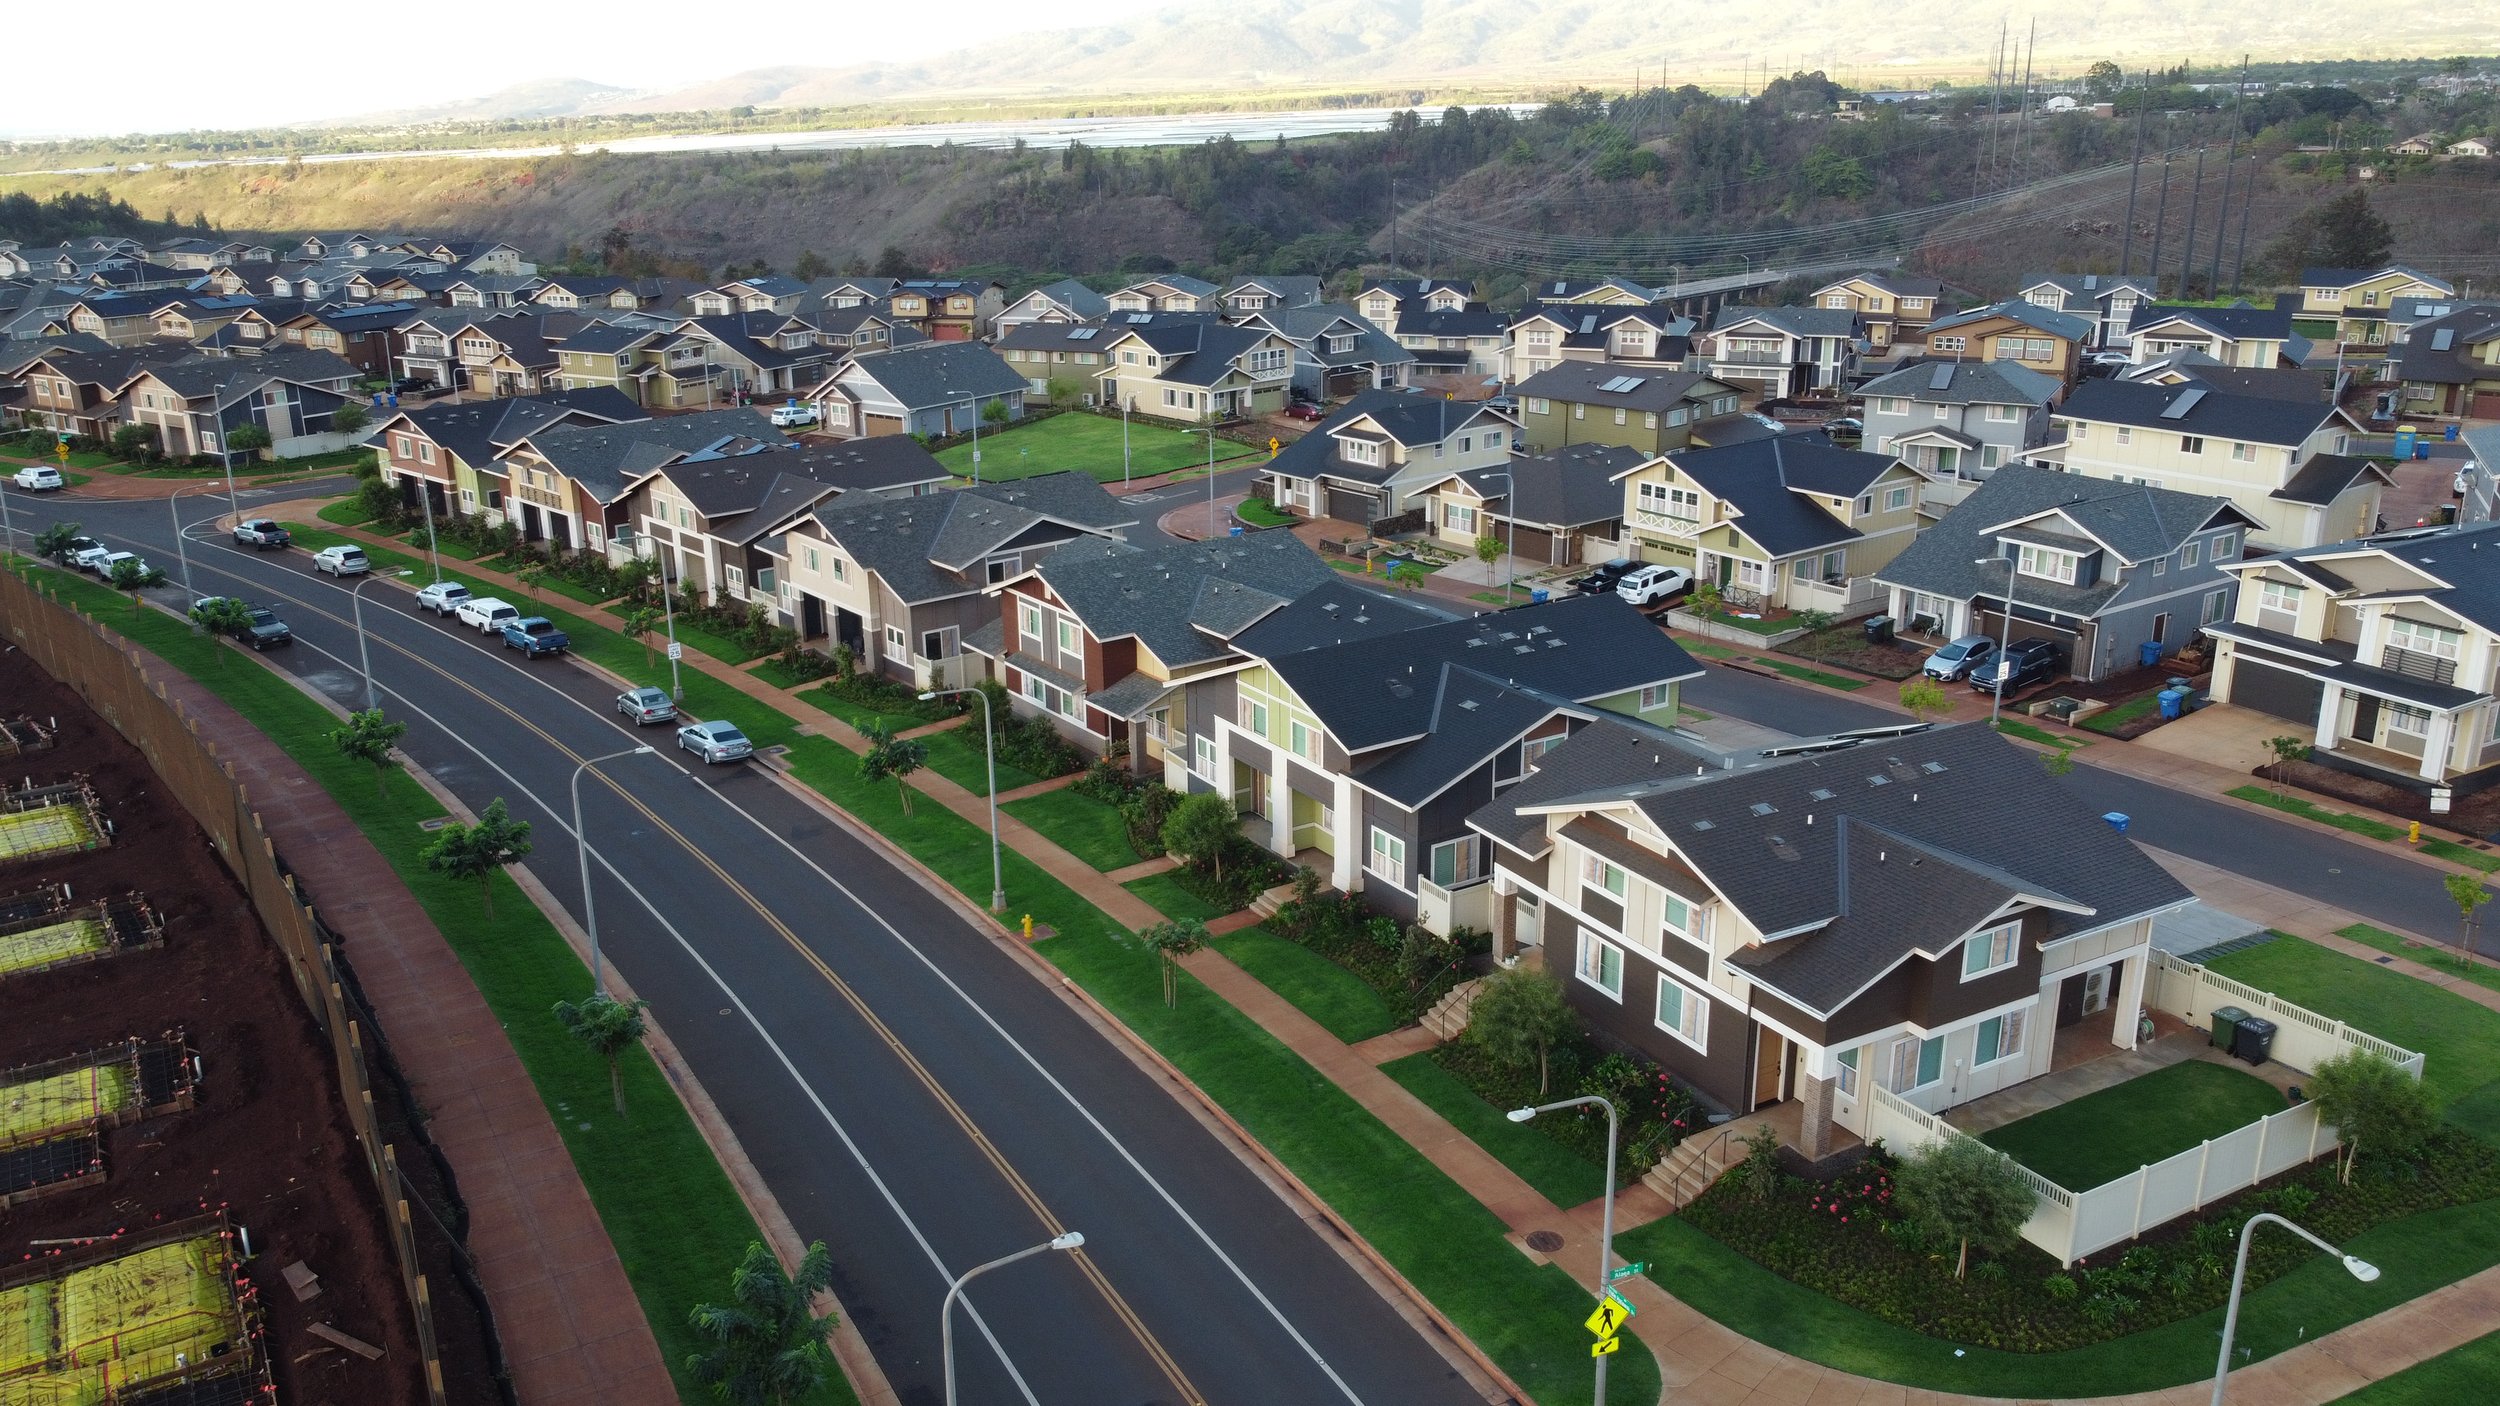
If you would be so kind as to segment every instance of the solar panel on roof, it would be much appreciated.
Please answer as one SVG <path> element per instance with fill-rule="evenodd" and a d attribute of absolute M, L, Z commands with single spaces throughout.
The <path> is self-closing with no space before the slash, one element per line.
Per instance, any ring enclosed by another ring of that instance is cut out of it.
<path fill-rule="evenodd" d="M 1942 391 L 1949 388 L 1955 371 L 1954 365 L 1947 363 L 1931 368 L 1929 387 L 1930 391 Z"/>
<path fill-rule="evenodd" d="M 1069 340 L 1091 340 L 1097 333 L 1098 329 L 1088 327 L 1071 330 L 1067 335 Z"/>
<path fill-rule="evenodd" d="M 1584 335 L 1594 331 L 1597 316 L 1593 314 L 1584 314 L 1581 320 L 1579 332 Z"/>
<path fill-rule="evenodd" d="M 2161 418 L 2175 420 L 2183 417 L 2193 409 L 2208 393 L 2205 387 L 2190 387 L 2161 412 Z"/>
<path fill-rule="evenodd" d="M 2434 332 L 2431 344 L 2432 349 L 2436 351 L 2446 351 L 2452 348 L 2454 340 L 2454 328 L 2441 328 Z"/>

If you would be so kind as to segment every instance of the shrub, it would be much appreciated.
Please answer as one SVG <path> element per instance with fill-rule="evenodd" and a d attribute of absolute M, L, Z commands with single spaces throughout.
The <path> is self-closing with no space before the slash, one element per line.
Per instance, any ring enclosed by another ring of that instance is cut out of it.
<path fill-rule="evenodd" d="M 1974 1242 L 1986 1250 L 2011 1244 L 2033 1210 L 2038 1195 L 2010 1157 L 1971 1138 L 1954 1136 L 1929 1144 L 1903 1164 L 1899 1183 L 1904 1210 L 1928 1223 L 1931 1229 L 1960 1243 L 1954 1277 L 1961 1278 L 1968 1268 L 1969 1251 Z"/>
<path fill-rule="evenodd" d="M 1160 849 L 1179 856 L 1194 867 L 1212 869 L 1220 876 L 1222 858 L 1238 834 L 1238 817 L 1229 798 L 1214 792 L 1201 792 L 1184 797 L 1171 811 L 1160 833 Z"/>
<path fill-rule="evenodd" d="M 2421 1083 L 2375 1052 L 2357 1049 L 2320 1063 L 2308 1087 L 2322 1119 L 2336 1126 L 2343 1145 L 2342 1180 L 2349 1183 L 2354 1162 L 2365 1143 L 2379 1155 L 2408 1163 L 2427 1139 L 2438 1118 Z"/>
<path fill-rule="evenodd" d="M 1164 854 L 1162 835 L 1172 809 L 1180 795 L 1159 782 L 1150 781 L 1138 787 L 1130 799 L 1120 806 L 1132 848 L 1141 855 Z"/>
<path fill-rule="evenodd" d="M 1578 1030 L 1578 1017 L 1571 1009 L 1558 983 L 1548 974 L 1522 966 L 1497 973 L 1477 992 L 1464 1038 L 1501 1063 L 1518 1070 L 1536 1069 L 1540 1097 L 1551 1092 L 1551 1052 L 1556 1044 Z"/>

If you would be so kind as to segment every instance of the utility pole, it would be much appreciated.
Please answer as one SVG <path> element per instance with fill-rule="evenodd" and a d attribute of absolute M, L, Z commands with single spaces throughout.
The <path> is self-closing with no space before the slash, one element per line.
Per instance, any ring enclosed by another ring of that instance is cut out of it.
<path fill-rule="evenodd" d="M 2036 35 L 2037 21 L 2035 16 L 2032 22 L 2030 37 L 2026 45 L 2023 82 L 2023 93 L 2018 111 L 2020 116 L 2015 164 L 2014 180 L 2019 181 L 2027 169 L 2030 134 L 2029 112 L 2033 93 L 2034 63 L 2036 59 Z"/>
<path fill-rule="evenodd" d="M 2225 182 L 2219 204 L 2215 241 L 2209 269 L 2208 288 L 2210 296 L 2220 296 L 2220 277 L 2224 240 L 2223 236 L 2228 220 L 2232 178 L 2237 159 L 2237 149 L 2244 128 L 2241 113 L 2245 92 L 2249 62 L 2245 54 L 2232 112 L 2232 132 L 2225 165 Z"/>
<path fill-rule="evenodd" d="M 2160 271 L 2170 173 L 2171 157 L 2167 144 L 2168 124 L 2166 120 L 2165 145 L 2162 160 L 2162 171 L 2148 271 L 2154 284 L 2153 297 L 2157 301 L 2160 295 Z"/>
<path fill-rule="evenodd" d="M 2177 296 L 2184 301 L 2189 295 L 2198 225 L 2202 175 L 2206 149 L 2200 145 L 2192 184 L 2191 201 L 2181 255 Z"/>
<path fill-rule="evenodd" d="M 2140 97 L 2131 168 L 2129 193 L 2122 247 L 2120 275 L 2124 277 L 2132 273 L 2132 251 L 2141 169 L 2146 113 L 2149 108 L 2150 74 L 2148 70 Z"/>
<path fill-rule="evenodd" d="M 2254 188 L 2261 158 L 2252 151 L 2250 175 L 2245 179 L 2241 213 L 2232 272 L 2232 290 L 2235 295 L 2241 292 L 2250 212 L 2253 206 Z"/>
<path fill-rule="evenodd" d="M 1390 263 L 1393 269 L 1403 269 L 1399 257 L 1399 217 L 1397 191 L 1398 179 L 1393 175 L 1390 182 L 1391 189 L 1390 232 L 1391 240 Z"/>

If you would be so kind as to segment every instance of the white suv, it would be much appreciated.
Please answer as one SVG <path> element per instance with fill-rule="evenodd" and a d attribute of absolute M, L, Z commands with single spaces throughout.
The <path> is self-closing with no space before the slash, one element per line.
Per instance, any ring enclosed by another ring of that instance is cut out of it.
<path fill-rule="evenodd" d="M 416 599 L 420 607 L 442 616 L 452 615 L 462 605 L 472 599 L 472 594 L 466 586 L 455 582 L 437 581 L 419 590 Z"/>
<path fill-rule="evenodd" d="M 65 479 L 59 470 L 48 466 L 30 466 L 19 469 L 14 476 L 14 483 L 17 488 L 28 491 L 56 490 L 65 487 Z"/>
<path fill-rule="evenodd" d="M 819 413 L 815 406 L 807 404 L 789 404 L 773 409 L 770 413 L 770 421 L 775 427 L 790 428 L 815 425 L 819 420 Z"/>
<path fill-rule="evenodd" d="M 1649 565 L 1636 570 L 1623 578 L 1616 587 L 1617 596 L 1636 606 L 1649 606 L 1668 600 L 1690 587 L 1693 579 L 1691 571 L 1681 567 L 1661 565 Z"/>

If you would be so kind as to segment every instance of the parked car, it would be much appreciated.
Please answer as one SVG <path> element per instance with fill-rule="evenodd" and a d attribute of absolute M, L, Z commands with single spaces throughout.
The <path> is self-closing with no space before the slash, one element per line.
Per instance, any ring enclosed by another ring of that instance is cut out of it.
<path fill-rule="evenodd" d="M 1315 423 L 1325 419 L 1328 413 L 1325 407 L 1311 402 L 1297 402 L 1285 408 L 1286 417 L 1302 421 Z"/>
<path fill-rule="evenodd" d="M 73 538 L 61 548 L 60 558 L 64 564 L 91 571 L 95 569 L 94 563 L 109 553 L 109 549 L 91 537 L 79 536 Z"/>
<path fill-rule="evenodd" d="M 91 568 L 99 576 L 109 579 L 123 562 L 133 563 L 142 573 L 150 569 L 148 563 L 136 554 L 128 551 L 110 551 L 99 558 Z"/>
<path fill-rule="evenodd" d="M 640 726 L 673 720 L 678 716 L 677 708 L 666 691 L 655 687 L 642 687 L 619 694 L 615 703 L 618 711 L 636 725 Z"/>
<path fill-rule="evenodd" d="M 777 428 L 791 428 L 816 425 L 819 421 L 819 413 L 815 405 L 791 404 L 774 408 L 770 413 L 770 421 Z"/>
<path fill-rule="evenodd" d="M 454 609 L 455 618 L 461 623 L 476 629 L 482 634 L 499 634 L 507 624 L 520 618 L 520 613 L 515 606 L 496 598 L 480 598 L 470 597 L 459 602 Z"/>
<path fill-rule="evenodd" d="M 1589 572 L 1571 579 L 1569 583 L 1579 595 L 1592 595 L 1612 593 L 1624 577 L 1633 572 L 1639 564 L 1629 559 L 1615 558 L 1602 563 Z"/>
<path fill-rule="evenodd" d="M 233 538 L 238 545 L 251 546 L 257 550 L 282 549 L 291 544 L 291 533 L 274 520 L 266 518 L 241 520 L 233 530 Z"/>
<path fill-rule="evenodd" d="M 730 722 L 714 720 L 681 726 L 677 734 L 680 748 L 697 754 L 707 765 L 743 759 L 752 756 L 753 746 L 749 739 Z"/>
<path fill-rule="evenodd" d="M 419 606 L 440 616 L 450 616 L 474 597 L 466 586 L 455 582 L 437 581 L 419 590 L 416 599 Z"/>
<path fill-rule="evenodd" d="M 2459 468 L 2452 481 L 2451 495 L 2461 497 L 2471 492 L 2477 475 L 2477 464 L 2469 459 Z"/>
<path fill-rule="evenodd" d="M 1646 607 L 1667 601 L 1689 589 L 1693 583 L 1692 573 L 1685 568 L 1661 565 L 1651 565 L 1638 568 L 1622 578 L 1615 587 L 1616 595 L 1634 605 Z"/>
<path fill-rule="evenodd" d="M 392 392 L 405 395 L 432 392 L 437 388 L 437 383 L 429 378 L 406 377 L 393 380 L 391 386 Z"/>
<path fill-rule="evenodd" d="M 1929 655 L 1922 665 L 1923 672 L 1929 677 L 1945 682 L 1960 681 L 1995 653 L 1996 640 L 1988 635 L 1974 634 L 1957 637 Z"/>
<path fill-rule="evenodd" d="M 2113 376 L 2133 364 L 2132 358 L 2128 353 L 2113 351 L 2102 351 L 2090 355 L 2085 362 L 2086 375 Z"/>
<path fill-rule="evenodd" d="M 525 617 L 508 621 L 500 630 L 504 647 L 522 651 L 528 658 L 563 653 L 569 646 L 569 637 L 545 617 Z"/>
<path fill-rule="evenodd" d="M 314 568 L 319 572 L 339 577 L 369 573 L 372 565 L 361 548 L 353 545 L 339 545 L 321 549 L 313 558 Z"/>
<path fill-rule="evenodd" d="M 17 471 L 14 477 L 15 486 L 21 490 L 32 491 L 58 490 L 64 487 L 66 480 L 58 469 L 45 466 L 28 466 Z"/>
<path fill-rule="evenodd" d="M 1825 421 L 1822 427 L 1827 436 L 1836 443 L 1847 444 L 1860 442 L 1863 438 L 1864 428 L 1862 420 L 1855 417 L 1843 416 Z"/>
<path fill-rule="evenodd" d="M 2004 696 L 2046 681 L 2055 676 L 2060 666 L 2060 649 L 2054 642 L 2042 639 L 2016 640 L 2009 648 L 1983 663 L 1968 675 L 1970 685 L 1975 692 Z"/>
<path fill-rule="evenodd" d="M 235 600 L 242 612 L 238 615 L 229 615 L 217 627 L 218 631 L 256 650 L 262 650 L 292 643 L 291 629 L 269 608 Z M 220 597 L 201 598 L 194 608 L 195 616 L 205 613 L 224 614 L 213 609 L 229 599 Z"/>

